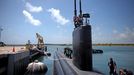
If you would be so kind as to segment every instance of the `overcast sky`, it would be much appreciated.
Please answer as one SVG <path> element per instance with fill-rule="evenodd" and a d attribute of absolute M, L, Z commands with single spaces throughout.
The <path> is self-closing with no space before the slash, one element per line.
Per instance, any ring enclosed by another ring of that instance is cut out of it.
<path fill-rule="evenodd" d="M 73 21 L 73 0 L 0 0 L 0 25 L 3 29 L 2 34 L 2 41 L 8 44 L 24 44 L 29 40 L 33 43 L 37 43 L 36 35 L 34 34 L 38 33 L 42 35 L 44 37 L 45 43 L 52 43 L 56 44 L 56 43 L 60 44 L 67 43 L 67 44 L 72 43 L 72 32 L 74 28 Z M 84 13 L 90 13 L 91 17 L 90 19 L 90 23 L 92 27 L 92 39 L 93 43 L 134 43 L 134 0 L 82 0 L 82 8 Z M 78 8 L 78 3 L 77 5 Z"/>

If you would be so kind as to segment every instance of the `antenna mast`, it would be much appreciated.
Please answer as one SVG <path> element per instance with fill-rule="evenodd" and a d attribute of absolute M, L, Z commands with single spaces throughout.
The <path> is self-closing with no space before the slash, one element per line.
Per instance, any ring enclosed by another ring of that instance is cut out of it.
<path fill-rule="evenodd" d="M 79 0 L 79 5 L 80 11 L 80 15 L 82 15 L 82 11 L 81 4 L 81 0 Z"/>
<path fill-rule="evenodd" d="M 83 18 L 82 9 L 81 0 L 79 0 L 79 6 L 80 10 L 78 11 L 80 11 L 79 18 L 79 22 L 78 20 L 79 26 L 82 25 L 83 25 Z"/>
<path fill-rule="evenodd" d="M 76 0 L 74 0 L 74 18 L 73 19 L 75 27 L 76 29 L 78 26 L 78 20 L 76 7 Z"/>
<path fill-rule="evenodd" d="M 77 16 L 76 4 L 76 0 L 74 0 L 74 16 Z"/>

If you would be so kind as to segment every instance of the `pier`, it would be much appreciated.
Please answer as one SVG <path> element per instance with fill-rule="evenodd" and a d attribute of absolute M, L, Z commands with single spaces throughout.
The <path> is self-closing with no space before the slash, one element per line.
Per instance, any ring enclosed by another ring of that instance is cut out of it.
<path fill-rule="evenodd" d="M 39 55 L 39 52 L 32 51 L 31 50 L 32 54 L 30 54 L 30 51 L 25 49 L 24 46 L 20 47 L 21 46 L 17 47 L 9 46 L 3 46 L 5 47 L 0 47 L 0 62 L 1 60 L 0 65 L 0 75 L 19 75 L 17 74 L 22 75 L 24 75 L 24 73 L 26 70 L 26 68 L 31 60 L 38 55 Z"/>
<path fill-rule="evenodd" d="M 11 54 L 21 52 L 26 51 L 25 47 L 23 46 L 2 46 L 4 47 L 0 47 L 0 54 Z M 13 50 L 14 47 L 14 52 Z"/>

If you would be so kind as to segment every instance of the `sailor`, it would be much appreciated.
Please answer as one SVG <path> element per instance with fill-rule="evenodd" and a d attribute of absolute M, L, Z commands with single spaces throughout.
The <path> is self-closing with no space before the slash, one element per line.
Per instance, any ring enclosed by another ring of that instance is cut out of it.
<path fill-rule="evenodd" d="M 70 49 L 66 48 L 66 56 L 69 57 L 69 50 Z"/>
<path fill-rule="evenodd" d="M 121 68 L 120 67 L 119 74 L 120 75 L 133 75 L 133 72 L 129 70 Z"/>
<path fill-rule="evenodd" d="M 109 68 L 110 70 L 109 74 L 112 75 L 117 75 L 116 70 L 116 64 L 111 57 L 110 60 L 108 63 Z"/>
<path fill-rule="evenodd" d="M 78 26 L 79 22 L 79 17 L 75 16 L 74 15 L 74 20 L 73 18 L 75 27 L 76 29 L 79 25 Z"/>
<path fill-rule="evenodd" d="M 72 59 L 72 55 L 71 57 L 73 51 L 70 49 L 69 50 L 69 58 Z"/>
<path fill-rule="evenodd" d="M 45 48 L 45 52 L 47 52 L 47 45 Z"/>
<path fill-rule="evenodd" d="M 66 48 L 64 48 L 64 53 L 65 57 L 66 55 L 67 51 L 66 53 Z"/>
<path fill-rule="evenodd" d="M 83 17 L 81 13 L 78 18 L 78 22 L 79 26 L 83 25 Z"/>

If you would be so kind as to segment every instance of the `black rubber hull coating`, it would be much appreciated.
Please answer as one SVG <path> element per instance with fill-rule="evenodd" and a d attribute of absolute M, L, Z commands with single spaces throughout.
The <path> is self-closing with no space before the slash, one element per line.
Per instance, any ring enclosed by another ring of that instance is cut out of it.
<path fill-rule="evenodd" d="M 85 25 L 87 26 L 81 26 L 74 29 L 73 34 L 73 64 L 78 68 L 81 70 L 88 71 L 92 71 L 92 45 L 91 30 L 91 26 L 89 25 Z"/>

